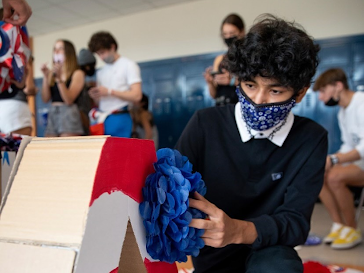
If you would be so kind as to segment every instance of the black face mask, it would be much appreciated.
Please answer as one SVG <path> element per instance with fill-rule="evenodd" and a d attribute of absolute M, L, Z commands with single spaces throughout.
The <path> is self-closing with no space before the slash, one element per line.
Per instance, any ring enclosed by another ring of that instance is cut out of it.
<path fill-rule="evenodd" d="M 236 39 L 237 41 L 237 36 L 232 36 L 234 37 L 226 38 L 225 37 L 224 41 L 229 48 L 233 43 Z"/>
<path fill-rule="evenodd" d="M 89 76 L 93 76 L 95 73 L 95 67 L 91 67 L 91 68 L 85 70 L 86 75 Z"/>
<path fill-rule="evenodd" d="M 332 98 L 331 98 L 324 104 L 327 106 L 334 106 L 338 105 L 339 101 L 340 100 L 336 100 Z"/>

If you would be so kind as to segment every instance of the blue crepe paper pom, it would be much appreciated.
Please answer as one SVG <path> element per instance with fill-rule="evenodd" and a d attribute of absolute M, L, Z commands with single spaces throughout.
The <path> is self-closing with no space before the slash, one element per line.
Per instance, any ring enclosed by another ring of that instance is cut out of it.
<path fill-rule="evenodd" d="M 204 242 L 201 238 L 204 230 L 196 229 L 188 226 L 193 217 L 202 219 L 206 217 L 205 213 L 193 208 L 189 208 L 189 195 L 196 191 L 204 196 L 206 192 L 205 184 L 198 172 L 192 173 L 192 166 L 187 157 L 183 156 L 176 150 L 165 148 L 157 150 L 157 161 L 154 165 L 155 172 L 147 177 L 145 186 L 142 190 L 144 201 L 140 204 L 139 208 L 147 234 L 147 243 L 146 247 L 150 256 L 154 259 L 170 263 L 187 261 L 187 255 L 191 255 L 195 257 L 199 254 L 200 249 L 204 246 Z"/>

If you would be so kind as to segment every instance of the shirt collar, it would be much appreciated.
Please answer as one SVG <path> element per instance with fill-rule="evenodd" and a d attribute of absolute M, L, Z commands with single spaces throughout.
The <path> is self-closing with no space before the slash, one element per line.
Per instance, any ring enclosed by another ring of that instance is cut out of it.
<path fill-rule="evenodd" d="M 245 122 L 242 116 L 240 102 L 235 105 L 235 118 L 240 135 L 243 142 L 247 142 L 253 137 L 256 139 L 268 138 L 268 137 L 276 127 L 281 125 L 281 123 L 267 130 L 263 131 L 258 131 L 251 129 L 252 137 L 249 133 Z M 293 125 L 294 120 L 294 116 L 292 112 L 290 112 L 287 117 L 286 123 L 276 132 L 270 140 L 271 142 L 280 147 L 282 146 L 288 135 Z"/>

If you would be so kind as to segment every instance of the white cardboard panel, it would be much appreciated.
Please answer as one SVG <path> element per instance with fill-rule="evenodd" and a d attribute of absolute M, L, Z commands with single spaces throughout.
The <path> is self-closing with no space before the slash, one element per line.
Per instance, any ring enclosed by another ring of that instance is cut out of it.
<path fill-rule="evenodd" d="M 92 273 L 109 272 L 118 267 L 119 263 L 120 255 L 126 232 L 128 220 L 128 201 L 129 197 L 125 195 L 121 192 L 117 191 L 110 194 L 106 193 L 102 194 L 99 198 L 95 200 L 90 208 L 87 221 L 87 224 L 82 244 L 76 264 L 75 273 Z"/>
<path fill-rule="evenodd" d="M 128 201 L 128 207 L 130 220 L 135 236 L 139 249 L 141 255 L 143 260 L 146 258 L 150 261 L 155 261 L 148 253 L 146 249 L 146 231 L 143 224 L 143 220 L 140 215 L 139 210 L 139 203 L 134 200 L 130 198 Z"/>
<path fill-rule="evenodd" d="M 72 273 L 75 257 L 75 251 L 68 249 L 51 248 L 47 247 L 24 245 L 19 244 L 3 243 L 0 242 L 0 272 L 5 273 Z"/>
<path fill-rule="evenodd" d="M 33 140 L 27 146 L 7 198 L 1 214 L 0 229 L 0 239 L 5 240 L 46 242 L 46 244 L 77 246 L 81 244 L 87 217 L 94 180 L 102 148 L 106 138 L 81 138 Z"/>

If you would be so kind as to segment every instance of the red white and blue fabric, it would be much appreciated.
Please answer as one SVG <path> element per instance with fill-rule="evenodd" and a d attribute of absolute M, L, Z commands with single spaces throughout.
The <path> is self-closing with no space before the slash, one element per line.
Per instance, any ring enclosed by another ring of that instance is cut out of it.
<path fill-rule="evenodd" d="M 1 39 L 0 52 L 0 93 L 8 90 L 11 84 L 11 79 L 15 79 L 16 81 L 21 82 L 25 72 L 25 68 L 30 55 L 29 40 L 27 31 L 26 27 L 13 26 L 12 24 L 6 23 L 4 21 L 0 21 L 0 35 Z"/>

